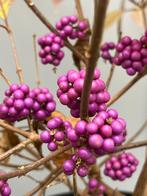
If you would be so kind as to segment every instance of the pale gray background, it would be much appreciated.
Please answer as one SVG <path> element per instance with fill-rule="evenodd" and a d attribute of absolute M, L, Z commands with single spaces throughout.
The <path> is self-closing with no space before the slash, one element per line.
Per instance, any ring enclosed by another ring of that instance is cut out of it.
<path fill-rule="evenodd" d="M 25 76 L 25 82 L 29 84 L 32 87 L 36 86 L 35 85 L 34 58 L 33 53 L 32 36 L 35 32 L 39 36 L 46 34 L 48 31 L 44 25 L 35 17 L 22 0 L 16 0 L 10 10 L 9 17 L 9 21 L 14 31 L 19 57 Z M 112 106 L 119 111 L 120 116 L 124 117 L 127 121 L 128 133 L 129 138 L 142 124 L 147 116 L 147 82 L 146 78 L 144 78 L 140 81 L 116 103 Z M 51 0 L 33 0 L 39 8 L 49 19 L 54 24 L 62 16 L 75 14 L 75 9 L 74 0 L 64 0 L 62 4 L 56 9 Z M 73 63 L 71 57 L 71 53 L 65 49 L 66 55 L 59 68 L 56 75 L 53 73 L 51 65 L 45 66 L 41 65 L 41 77 L 42 85 L 47 87 L 55 94 L 57 88 L 56 81 L 59 75 L 63 74 L 69 69 L 73 68 Z M 15 72 L 15 66 L 10 47 L 8 43 L 8 36 L 2 29 L 0 32 L 0 66 L 5 70 L 11 81 L 18 82 Z M 145 154 L 145 148 L 140 148 L 142 149 L 133 150 L 134 153 L 140 161 L 137 171 L 133 176 L 134 177 L 123 182 L 114 182 L 110 179 L 106 178 L 107 183 L 115 188 L 132 191 L 133 189 L 142 166 Z M 9 180 L 12 190 L 12 196 L 19 196 L 32 189 L 35 185 L 35 183 L 25 177 L 21 177 L 21 179 L 17 179 L 17 178 Z M 110 89 L 111 95 L 115 94 L 118 90 L 128 82 L 132 78 L 125 74 L 124 70 L 117 68 L 115 72 L 115 76 L 113 79 L 112 84 Z M 123 24 L 123 34 L 131 35 L 135 38 L 137 38 L 143 34 L 143 28 L 139 27 L 126 13 Z M 85 16 L 91 19 L 93 15 L 93 1 L 86 0 L 82 0 L 82 4 L 84 9 Z M 117 41 L 116 26 L 114 25 L 106 31 L 103 38 L 105 40 Z M 63 192 L 69 190 L 61 184 L 52 187 L 47 191 L 48 195 L 52 195 L 55 193 Z M 110 65 L 105 65 L 101 59 L 97 65 L 101 69 L 102 77 L 105 81 L 109 71 Z M 7 87 L 0 77 L 0 99 L 2 100 L 4 91 Z M 120 0 L 116 1 L 112 0 L 108 10 L 113 10 L 119 7 Z M 48 172 L 42 172 L 37 174 L 33 172 L 29 173 L 36 176 L 40 181 Z M 65 111 L 65 108 L 58 101 L 58 110 Z M 145 139 L 147 135 L 145 132 L 140 136 L 138 140 Z M 19 160 L 14 159 L 14 163 L 19 163 Z M 127 6 L 131 6 L 129 2 Z M 67 113 L 68 115 L 68 109 L 66 109 Z"/>

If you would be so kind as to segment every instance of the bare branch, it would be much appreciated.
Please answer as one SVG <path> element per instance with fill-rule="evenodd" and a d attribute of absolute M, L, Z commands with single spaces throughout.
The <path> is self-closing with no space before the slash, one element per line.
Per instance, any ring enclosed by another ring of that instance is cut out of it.
<path fill-rule="evenodd" d="M 93 31 L 92 34 L 91 42 L 89 54 L 89 59 L 87 67 L 83 90 L 82 94 L 80 110 L 80 117 L 83 119 L 87 119 L 88 117 L 88 103 L 91 86 L 93 78 L 93 76 L 97 61 L 99 57 L 99 49 L 102 37 L 104 24 L 105 17 L 108 3 L 108 0 L 102 1 L 95 0 L 94 11 Z"/>

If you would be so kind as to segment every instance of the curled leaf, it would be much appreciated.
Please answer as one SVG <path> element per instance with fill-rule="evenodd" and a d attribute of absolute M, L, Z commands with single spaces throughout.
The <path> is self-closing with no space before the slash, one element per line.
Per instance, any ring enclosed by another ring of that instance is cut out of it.
<path fill-rule="evenodd" d="M 121 10 L 116 10 L 109 12 L 106 17 L 105 22 L 105 29 L 110 27 L 116 22 L 120 19 L 123 13 Z"/>

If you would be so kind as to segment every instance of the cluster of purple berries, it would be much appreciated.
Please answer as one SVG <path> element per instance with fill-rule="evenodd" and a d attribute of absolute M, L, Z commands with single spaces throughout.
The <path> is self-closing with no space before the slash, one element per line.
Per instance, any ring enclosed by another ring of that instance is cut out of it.
<path fill-rule="evenodd" d="M 11 189 L 8 183 L 7 184 L 7 180 L 0 180 L 0 195 L 3 196 L 10 196 L 11 194 Z M 3 174 L 5 172 L 1 171 L 0 170 L 0 174 Z"/>
<path fill-rule="evenodd" d="M 75 16 L 65 16 L 61 18 L 60 21 L 57 22 L 56 25 L 57 30 L 60 32 L 60 36 L 64 39 L 68 38 L 73 39 L 81 39 L 85 37 L 85 34 L 88 27 L 88 23 L 84 20 L 82 21 L 78 21 L 78 18 Z"/>
<path fill-rule="evenodd" d="M 126 125 L 126 123 L 124 119 L 118 117 L 118 115 L 117 111 L 113 109 L 108 109 L 110 110 L 100 112 L 89 122 L 87 122 L 83 120 L 81 120 L 76 124 L 75 129 L 75 134 L 77 135 L 77 139 L 76 143 L 78 140 L 82 140 L 78 143 L 81 143 L 84 138 L 85 147 L 87 145 L 90 150 L 95 152 L 98 156 L 102 155 L 106 153 L 110 153 L 115 151 L 116 147 L 117 146 L 121 145 L 125 140 L 126 130 L 125 131 Z"/>
<path fill-rule="evenodd" d="M 9 88 L 5 93 L 5 97 L 2 104 L 0 104 L 0 118 L 6 120 L 10 122 L 14 122 L 26 118 L 30 115 L 31 115 L 31 117 L 36 119 L 39 120 L 43 120 L 47 117 L 55 110 L 56 104 L 54 100 L 52 95 L 47 88 L 35 88 L 32 90 L 25 84 L 20 85 L 16 84 L 12 84 Z"/>
<path fill-rule="evenodd" d="M 63 105 L 67 105 L 71 110 L 70 111 L 72 116 L 76 118 L 80 117 L 80 108 L 81 96 L 83 88 L 85 75 L 85 71 L 83 68 L 81 71 L 71 70 L 68 71 L 66 75 L 64 75 L 60 76 L 57 82 L 59 88 L 57 91 L 57 95 L 60 101 Z M 89 102 L 88 109 L 90 118 L 91 117 L 95 115 L 98 111 L 104 111 L 107 109 L 106 104 L 110 99 L 110 95 L 106 88 L 104 81 L 100 79 L 100 73 L 99 69 L 95 69 L 94 73 L 94 77 L 92 83 L 91 92 L 89 98 Z"/>
<path fill-rule="evenodd" d="M 99 196 L 103 196 L 106 190 L 106 187 L 95 178 L 91 178 L 90 180 L 89 178 L 88 187 L 88 192 L 91 194 L 89 195 L 97 196 L 95 195 Z"/>
<path fill-rule="evenodd" d="M 0 118 L 11 122 L 14 122 L 21 119 L 26 118 L 29 114 L 29 110 L 25 104 L 25 100 L 26 100 L 29 94 L 30 90 L 30 88 L 25 84 L 20 85 L 16 84 L 12 84 L 9 88 L 9 89 L 5 91 L 5 97 L 2 104 L 0 104 Z"/>
<path fill-rule="evenodd" d="M 71 144 L 75 151 L 71 158 L 71 159 L 65 161 L 63 165 L 63 169 L 65 174 L 68 175 L 72 175 L 75 170 L 76 169 L 79 176 L 84 177 L 88 174 L 88 171 L 89 165 L 93 165 L 96 161 L 96 157 L 108 153 L 114 152 L 116 148 L 116 146 L 121 145 L 125 140 L 126 130 L 125 132 L 126 123 L 124 119 L 120 118 L 118 118 L 118 114 L 115 110 L 111 109 L 106 112 L 105 111 L 99 112 L 99 114 L 95 117 L 94 117 L 92 121 L 88 122 L 87 122 L 83 120 L 78 121 L 74 128 L 70 127 L 66 130 L 66 136 Z"/>
<path fill-rule="evenodd" d="M 39 55 L 43 64 L 47 64 L 49 63 L 55 65 L 53 66 L 58 66 L 63 58 L 64 57 L 64 53 L 61 49 L 64 45 L 64 41 L 58 36 L 54 33 L 52 33 L 52 32 L 44 36 L 39 38 L 38 40 L 38 44 L 41 46 L 41 50 L 39 51 Z"/>
<path fill-rule="evenodd" d="M 32 116 L 37 120 L 44 120 L 48 117 L 49 117 L 51 113 L 55 110 L 56 106 L 56 102 L 54 101 L 53 96 L 47 88 L 41 88 L 37 87 L 33 89 L 32 89 L 29 94 L 27 99 L 28 100 L 24 102 L 31 111 Z"/>
<path fill-rule="evenodd" d="M 54 151 L 57 150 L 58 146 L 58 144 L 66 145 L 66 129 L 70 127 L 72 127 L 72 126 L 68 121 L 64 121 L 59 117 L 55 117 L 51 119 L 47 122 L 47 126 L 46 130 L 43 130 L 40 135 L 40 138 L 43 143 L 47 143 L 48 144 L 48 148 L 50 151 Z"/>
<path fill-rule="evenodd" d="M 147 30 L 145 33 L 139 40 L 135 39 L 130 39 L 132 38 L 128 36 L 124 36 L 116 45 L 112 42 L 104 43 L 101 48 L 101 57 L 106 60 L 107 60 L 111 63 L 112 63 L 116 65 L 121 65 L 126 71 L 128 75 L 135 75 L 138 71 L 138 73 L 142 73 L 147 65 Z M 116 50 L 113 52 L 115 52 L 114 56 L 112 56 L 110 50 Z"/>
<path fill-rule="evenodd" d="M 138 161 L 134 156 L 130 153 L 123 152 L 122 154 L 116 156 L 112 156 L 105 164 L 105 168 L 104 173 L 105 175 L 110 177 L 114 180 L 118 180 L 123 181 L 127 178 L 131 177 L 132 175 L 136 170 L 136 168 L 139 162 Z"/>

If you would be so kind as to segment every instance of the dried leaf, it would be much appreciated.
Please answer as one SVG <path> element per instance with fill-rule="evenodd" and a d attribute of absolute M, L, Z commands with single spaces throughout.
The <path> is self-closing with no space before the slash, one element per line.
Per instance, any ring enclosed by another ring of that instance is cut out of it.
<path fill-rule="evenodd" d="M 14 0 L 2 0 L 3 8 L 7 17 L 9 10 L 9 9 L 11 5 Z M 0 9 L 0 18 L 4 19 L 4 15 L 1 7 Z"/>
<path fill-rule="evenodd" d="M 4 153 L 5 152 L 18 144 L 19 144 L 20 141 L 17 135 L 14 133 L 6 129 L 3 129 L 2 134 L 0 140 L 0 154 Z M 8 162 L 9 160 L 9 158 L 4 161 L 4 162 Z"/>
<path fill-rule="evenodd" d="M 56 157 L 53 158 L 53 160 L 54 164 L 58 167 L 61 167 L 62 165 L 65 160 L 69 159 L 69 158 L 71 155 L 71 151 L 69 151 L 71 150 L 67 151 L 61 154 Z"/>
<path fill-rule="evenodd" d="M 123 13 L 123 12 L 119 10 L 115 10 L 110 12 L 109 12 L 106 17 L 105 22 L 105 29 L 110 27 L 116 22 L 120 19 Z"/>

